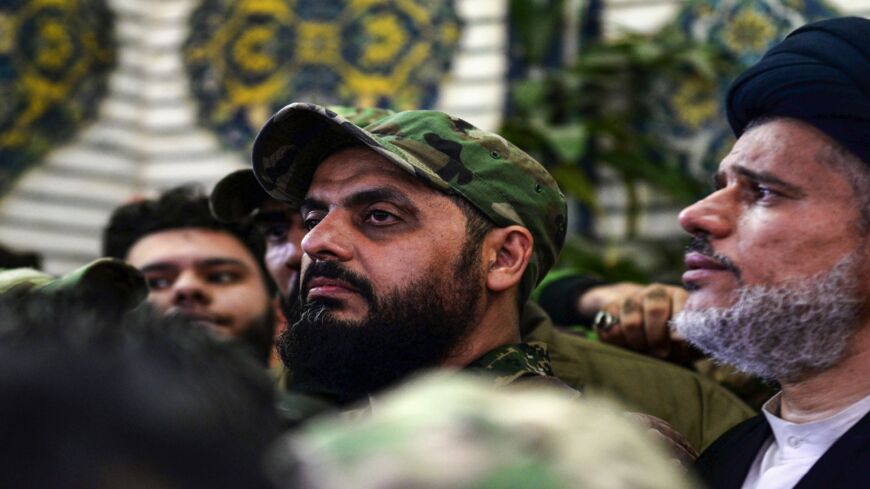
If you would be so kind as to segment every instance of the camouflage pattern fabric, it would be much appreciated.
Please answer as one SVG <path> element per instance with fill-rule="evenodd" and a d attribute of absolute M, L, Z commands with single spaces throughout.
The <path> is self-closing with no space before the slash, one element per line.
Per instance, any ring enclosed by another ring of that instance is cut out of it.
<path fill-rule="evenodd" d="M 210 204 L 213 216 L 224 222 L 236 222 L 249 216 L 263 205 L 268 196 L 257 181 L 251 169 L 243 169 L 231 173 L 223 178 L 217 183 L 210 196 Z M 358 125 L 364 126 L 386 116 L 395 113 L 389 109 L 377 108 L 330 106 L 329 109 Z"/>
<path fill-rule="evenodd" d="M 462 374 L 485 379 L 487 384 L 497 388 L 533 385 L 540 386 L 545 385 L 563 392 L 568 398 L 580 398 L 580 392 L 566 385 L 554 376 L 545 343 L 522 343 L 497 347 L 462 369 Z M 282 412 L 300 412 L 304 414 L 295 418 L 298 423 L 320 412 L 307 410 L 308 405 L 299 408 L 296 396 L 290 396 L 281 400 Z M 356 419 L 371 416 L 373 399 L 371 397 L 368 402 L 349 409 L 341 409 L 341 416 L 347 419 Z M 336 411 L 338 406 L 331 406 L 332 410 Z"/>
<path fill-rule="evenodd" d="M 141 304 L 148 295 L 148 286 L 141 272 L 122 261 L 110 258 L 101 258 L 60 277 L 55 277 L 40 271 L 29 269 L 0 270 L 0 294 L 16 290 L 27 289 L 32 292 L 70 296 L 96 306 L 118 308 L 122 310 L 130 310 Z"/>
<path fill-rule="evenodd" d="M 438 374 L 417 380 L 381 397 L 370 418 L 348 420 L 333 416 L 314 420 L 275 445 L 267 465 L 278 487 L 382 489 L 387 488 L 439 489 L 446 488 L 489 489 L 505 488 L 522 489 L 590 488 L 681 489 L 696 487 L 664 453 L 663 449 L 620 413 L 620 408 L 602 401 L 575 402 L 546 387 L 517 390 L 498 389 L 483 380 L 467 376 Z"/>
<path fill-rule="evenodd" d="M 364 144 L 429 185 L 443 192 L 462 196 L 500 227 L 519 225 L 528 229 L 534 237 L 534 250 L 522 282 L 521 292 L 523 300 L 554 263 L 564 243 L 567 211 L 565 199 L 552 176 L 538 162 L 499 135 L 481 130 L 463 120 L 438 111 L 405 111 L 386 116 L 362 127 L 326 107 L 304 103 L 289 104 L 270 118 L 258 135 L 253 147 L 253 167 L 256 178 L 272 197 L 295 207 L 299 205 L 321 160 L 336 149 L 355 144 Z"/>
<path fill-rule="evenodd" d="M 495 385 L 500 387 L 511 384 L 522 378 L 537 376 L 553 376 L 553 372 L 545 343 L 523 343 L 519 344 L 507 345 L 496 348 L 463 369 L 469 372 L 482 373 L 489 376 L 494 376 Z"/>

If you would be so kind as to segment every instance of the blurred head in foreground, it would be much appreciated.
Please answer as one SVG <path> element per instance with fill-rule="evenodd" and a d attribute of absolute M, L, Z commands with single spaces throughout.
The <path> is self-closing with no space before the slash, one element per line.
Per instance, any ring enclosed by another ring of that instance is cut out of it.
<path fill-rule="evenodd" d="M 456 375 L 435 374 L 412 382 L 380 399 L 370 418 L 354 419 L 325 418 L 307 425 L 300 431 L 275 444 L 268 459 L 268 467 L 279 485 L 286 488 L 333 489 L 352 487 L 360 489 L 413 488 L 420 489 L 463 488 L 529 488 L 540 489 L 574 487 L 607 488 L 684 488 L 693 487 L 681 471 L 637 426 L 618 414 L 619 409 L 599 401 L 579 403 L 551 390 L 536 388 L 509 391 L 497 390 L 484 380 Z"/>
<path fill-rule="evenodd" d="M 17 268 L 0 270 L 0 295 L 15 297 L 31 294 L 53 296 L 74 302 L 79 305 L 81 309 L 117 317 L 140 305 L 148 295 L 148 287 L 142 274 L 135 268 L 120 260 L 102 257 L 64 275 L 56 277 L 47 273 L 31 268 Z"/>
<path fill-rule="evenodd" d="M 260 472 L 261 453 L 279 432 L 269 379 L 249 356 L 177 318 L 161 318 L 140 309 L 119 319 L 82 306 L 79 301 L 64 296 L 40 294 L 0 295 L 0 431 L 5 449 L 0 461 L 0 487 L 57 488 L 141 487 L 158 488 L 269 488 Z"/>

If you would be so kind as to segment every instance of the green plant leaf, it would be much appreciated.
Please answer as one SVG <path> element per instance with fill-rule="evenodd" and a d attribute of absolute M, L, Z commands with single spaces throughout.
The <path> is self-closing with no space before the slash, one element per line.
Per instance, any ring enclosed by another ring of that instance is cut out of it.
<path fill-rule="evenodd" d="M 575 166 L 561 165 L 550 170 L 562 190 L 575 198 L 580 202 L 590 207 L 596 212 L 600 212 L 595 186 L 591 182 L 581 168 Z"/>
<path fill-rule="evenodd" d="M 563 125 L 547 125 L 542 120 L 535 125 L 540 134 L 551 146 L 554 152 L 562 162 L 567 162 L 574 163 L 579 161 L 585 150 L 588 136 L 588 132 L 585 125 L 581 123 L 571 123 Z"/>
<path fill-rule="evenodd" d="M 549 81 L 542 79 L 537 80 L 531 79 L 527 79 L 514 83 L 512 88 L 514 101 L 517 106 L 517 110 L 528 112 L 536 111 L 535 110 L 545 109 L 546 105 L 544 102 L 545 96 L 548 89 Z"/>

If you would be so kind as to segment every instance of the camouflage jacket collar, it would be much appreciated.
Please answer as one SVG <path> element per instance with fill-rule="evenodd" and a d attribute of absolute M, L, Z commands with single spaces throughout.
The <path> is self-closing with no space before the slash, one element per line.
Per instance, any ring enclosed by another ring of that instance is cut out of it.
<path fill-rule="evenodd" d="M 531 377 L 542 376 L 553 377 L 553 371 L 545 343 L 529 342 L 502 346 L 490 351 L 480 358 L 465 367 L 465 371 L 494 377 L 497 386 L 503 386 L 512 384 L 519 380 Z"/>

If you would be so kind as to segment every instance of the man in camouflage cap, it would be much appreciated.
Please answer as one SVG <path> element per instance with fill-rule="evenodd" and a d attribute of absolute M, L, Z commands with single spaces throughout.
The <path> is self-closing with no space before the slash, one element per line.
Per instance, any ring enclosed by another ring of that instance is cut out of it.
<path fill-rule="evenodd" d="M 602 391 L 641 412 L 658 416 L 672 424 L 696 446 L 704 447 L 729 427 L 752 414 L 750 410 L 737 401 L 720 387 L 705 381 L 689 370 L 673 366 L 557 330 L 544 313 L 534 302 L 527 300 L 521 320 L 521 330 L 525 342 L 546 344 L 555 375 L 573 388 Z M 292 309 L 299 290 L 288 277 L 296 276 L 301 266 L 301 241 L 304 233 L 299 212 L 288 205 L 269 196 L 256 180 L 253 170 L 247 169 L 230 174 L 218 183 L 211 195 L 212 212 L 220 219 L 230 221 L 253 219 L 265 236 L 267 244 L 266 263 L 270 273 L 279 286 L 286 311 Z M 394 113 L 381 109 L 362 109 L 333 106 L 328 108 L 358 126 L 363 128 Z M 525 370 L 521 367 L 512 369 L 513 375 L 522 374 Z M 284 406 L 298 410 L 296 400 Z M 285 371 L 280 374 L 280 385 L 285 386 Z M 294 390 L 286 395 L 299 396 Z M 305 418 L 294 414 L 293 418 Z"/>
<path fill-rule="evenodd" d="M 291 104 L 270 119 L 259 134 L 253 148 L 254 175 L 270 196 L 300 211 L 308 232 L 302 243 L 303 257 L 300 307 L 278 345 L 283 359 L 294 374 L 295 388 L 349 401 L 377 391 L 420 369 L 439 366 L 476 368 L 493 371 L 503 383 L 551 374 L 544 349 L 520 342 L 519 311 L 534 286 L 555 261 L 565 237 L 566 204 L 554 180 L 541 165 L 500 136 L 480 130 L 462 120 L 436 111 L 410 111 L 391 114 L 360 127 L 325 107 L 308 104 Z"/>

